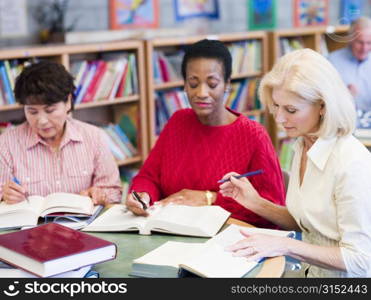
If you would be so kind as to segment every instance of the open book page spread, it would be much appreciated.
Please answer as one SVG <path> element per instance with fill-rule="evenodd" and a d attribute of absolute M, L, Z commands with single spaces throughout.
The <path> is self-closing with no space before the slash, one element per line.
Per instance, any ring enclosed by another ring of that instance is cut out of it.
<path fill-rule="evenodd" d="M 220 207 L 206 207 L 208 206 L 196 207 L 170 204 L 165 206 L 159 205 L 152 206 L 147 210 L 150 216 L 146 217 L 137 216 L 127 210 L 125 206 L 121 204 L 116 204 L 111 207 L 83 230 L 86 231 L 133 231 L 138 230 L 140 234 L 149 235 L 153 231 L 164 232 L 174 234 L 196 236 L 212 236 L 216 234 L 228 218 L 230 213 Z"/>

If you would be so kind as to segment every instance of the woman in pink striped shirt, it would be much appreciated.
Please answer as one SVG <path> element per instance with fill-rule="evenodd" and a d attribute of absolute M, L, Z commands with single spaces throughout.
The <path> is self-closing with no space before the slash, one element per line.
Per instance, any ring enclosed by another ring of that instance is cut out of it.
<path fill-rule="evenodd" d="M 6 132 L 0 136 L 0 199 L 10 204 L 17 203 L 25 200 L 26 195 L 38 195 L 45 196 L 54 192 L 65 192 L 81 194 L 90 196 L 95 204 L 103 204 L 121 201 L 121 187 L 118 168 L 106 144 L 102 130 L 92 125 L 74 119 L 69 115 L 73 108 L 74 79 L 61 64 L 49 61 L 43 61 L 26 67 L 17 78 L 14 91 L 17 102 L 24 106 L 26 122 Z"/>

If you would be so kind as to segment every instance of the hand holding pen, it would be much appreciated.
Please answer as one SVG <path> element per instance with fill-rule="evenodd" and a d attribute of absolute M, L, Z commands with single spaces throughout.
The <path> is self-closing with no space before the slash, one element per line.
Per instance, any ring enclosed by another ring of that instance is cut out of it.
<path fill-rule="evenodd" d="M 3 195 L 2 199 L 5 203 L 10 204 L 15 204 L 23 201 L 26 200 L 28 201 L 28 194 L 25 190 L 20 183 L 20 181 L 15 177 L 12 179 L 5 183 L 2 189 L 2 195 Z"/>
<path fill-rule="evenodd" d="M 13 177 L 13 180 L 16 184 L 21 186 L 21 184 L 19 180 L 18 181 L 17 177 Z M 28 200 L 29 195 L 27 191 L 25 191 L 24 194 L 24 196 L 28 203 L 29 203 L 29 198 Z"/>
<path fill-rule="evenodd" d="M 259 194 L 250 182 L 246 177 L 262 174 L 263 172 L 261 169 L 256 171 L 250 172 L 242 174 L 238 174 L 234 172 L 229 173 L 223 176 L 222 180 L 217 181 L 223 184 L 220 185 L 220 192 L 223 196 L 228 197 L 235 199 L 238 203 L 247 208 L 253 210 L 254 205 L 258 204 L 260 198 L 261 198 Z"/>
<path fill-rule="evenodd" d="M 148 216 L 149 215 L 147 209 L 148 209 L 148 205 L 150 198 L 148 193 L 144 192 L 140 192 L 132 191 L 128 196 L 126 203 L 127 208 L 131 211 L 136 215 L 144 216 Z"/>

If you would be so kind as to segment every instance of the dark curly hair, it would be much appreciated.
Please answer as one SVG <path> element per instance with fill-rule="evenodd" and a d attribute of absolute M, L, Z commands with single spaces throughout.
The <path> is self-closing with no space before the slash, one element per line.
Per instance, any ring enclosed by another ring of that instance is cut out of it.
<path fill-rule="evenodd" d="M 186 67 L 190 60 L 200 58 L 209 58 L 218 60 L 222 64 L 224 73 L 224 81 L 226 82 L 230 79 L 232 70 L 232 58 L 230 53 L 227 47 L 221 42 L 217 40 L 212 40 L 204 39 L 197 42 L 186 47 L 185 52 L 182 63 L 181 68 L 183 79 L 186 79 Z"/>
<path fill-rule="evenodd" d="M 68 72 L 62 64 L 56 62 L 45 60 L 26 66 L 16 79 L 14 91 L 15 97 L 17 102 L 23 105 L 39 104 L 50 105 L 60 102 L 60 101 L 67 102 L 70 94 L 72 97 L 71 106 L 71 110 L 73 109 L 74 95 L 75 88 L 73 76 Z"/>

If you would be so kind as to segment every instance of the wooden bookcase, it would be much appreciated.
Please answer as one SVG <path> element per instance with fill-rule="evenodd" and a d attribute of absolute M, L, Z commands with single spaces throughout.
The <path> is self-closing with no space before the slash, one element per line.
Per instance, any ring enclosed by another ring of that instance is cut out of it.
<path fill-rule="evenodd" d="M 137 134 L 138 155 L 121 161 L 117 161 L 118 166 L 125 166 L 139 164 L 146 158 L 148 149 L 147 141 L 148 141 L 146 121 L 145 81 L 144 74 L 144 49 L 142 41 L 124 41 L 118 42 L 72 45 L 55 45 L 39 47 L 17 48 L 11 48 L 0 50 L 0 60 L 11 60 L 15 59 L 20 60 L 44 59 L 53 60 L 62 63 L 69 71 L 73 61 L 79 59 L 99 59 L 102 54 L 109 53 L 133 53 L 135 56 L 138 82 L 137 87 L 137 93 L 127 96 L 113 99 L 108 101 L 104 100 L 79 104 L 75 105 L 75 109 L 72 113 L 74 118 L 85 121 L 99 124 L 116 123 L 120 120 L 121 114 L 129 110 L 135 112 L 137 119 Z M 24 119 L 23 111 L 21 106 L 17 104 L 0 106 L 0 122 L 6 122 Z"/>
<path fill-rule="evenodd" d="M 176 50 L 205 38 L 212 39 L 216 39 L 221 41 L 228 45 L 235 43 L 249 41 L 259 41 L 261 46 L 259 55 L 261 59 L 261 68 L 259 72 L 245 72 L 232 75 L 232 82 L 240 79 L 260 78 L 265 74 L 268 68 L 268 40 L 267 33 L 262 31 L 257 31 L 255 32 L 233 33 L 229 34 L 207 35 L 199 35 L 183 37 L 165 38 L 155 38 L 146 40 L 145 47 L 146 58 L 147 82 L 146 88 L 148 105 L 147 103 L 148 113 L 147 117 L 148 121 L 149 147 L 152 148 L 156 141 L 157 137 L 155 133 L 156 112 L 155 101 L 155 93 L 159 91 L 166 91 L 179 88 L 183 90 L 184 84 L 182 79 L 161 83 L 155 83 L 154 72 L 154 57 L 155 51 L 159 51 L 171 49 Z M 269 128 L 269 126 L 266 122 L 267 113 L 265 109 L 258 109 L 260 110 L 247 111 L 241 112 L 247 115 L 255 115 L 263 117 L 265 125 Z"/>

